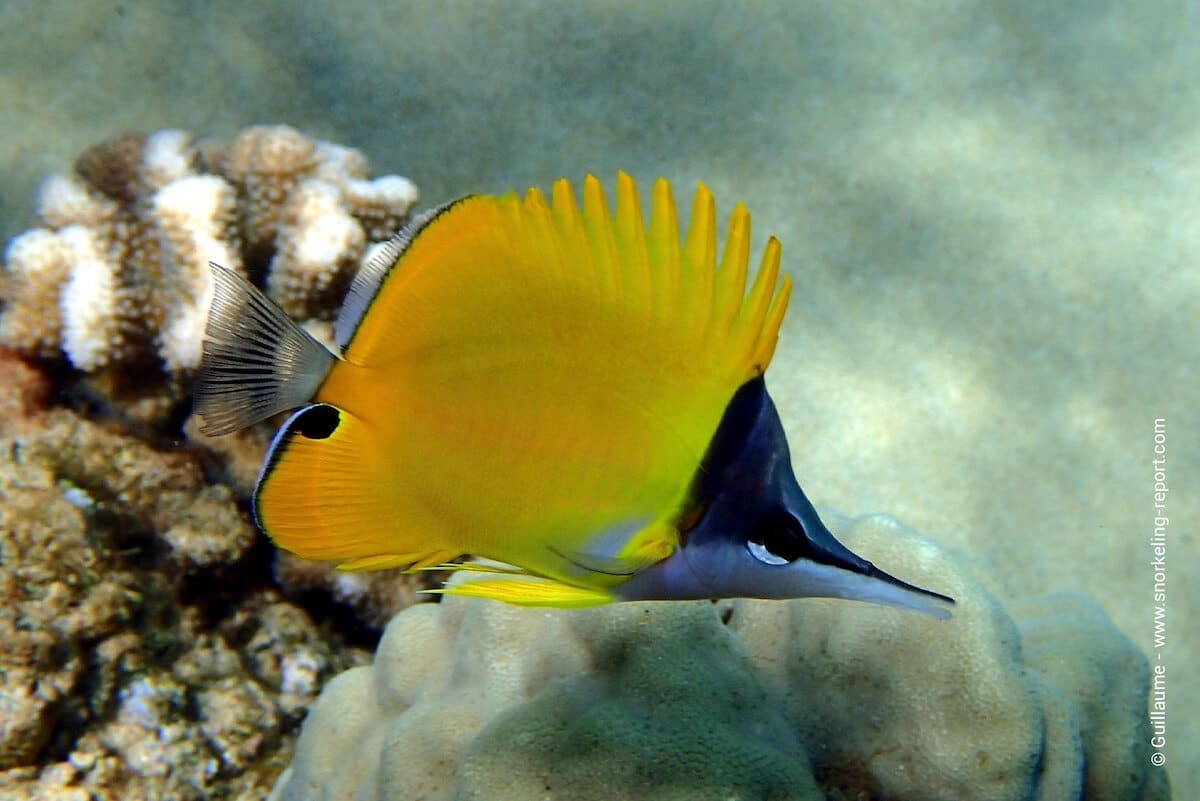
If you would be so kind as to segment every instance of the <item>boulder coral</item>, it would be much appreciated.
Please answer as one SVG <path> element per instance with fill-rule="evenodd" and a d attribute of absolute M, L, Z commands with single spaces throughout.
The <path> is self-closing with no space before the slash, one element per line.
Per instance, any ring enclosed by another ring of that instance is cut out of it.
<path fill-rule="evenodd" d="M 960 601 L 951 622 L 845 601 L 622 604 L 583 610 L 520 609 L 478 599 L 448 598 L 441 604 L 415 606 L 397 615 L 384 633 L 373 666 L 350 669 L 329 683 L 306 722 L 292 763 L 272 792 L 273 801 L 408 798 L 445 799 L 828 799 L 983 800 L 1164 799 L 1170 796 L 1165 774 L 1145 760 L 1147 668 L 1144 656 L 1085 598 L 1054 596 L 1015 602 L 1013 620 L 987 571 L 951 556 L 885 516 L 832 521 L 840 539 L 889 568 L 953 595 Z"/>

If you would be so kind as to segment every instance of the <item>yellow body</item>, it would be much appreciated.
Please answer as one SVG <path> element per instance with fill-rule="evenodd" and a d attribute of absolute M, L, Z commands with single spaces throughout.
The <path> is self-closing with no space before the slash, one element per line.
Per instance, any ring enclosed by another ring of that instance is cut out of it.
<path fill-rule="evenodd" d="M 718 270 L 713 197 L 699 187 L 686 240 L 681 241 L 669 185 L 656 182 L 647 229 L 632 180 L 621 174 L 613 215 L 596 179 L 585 180 L 581 211 L 566 180 L 555 184 L 550 205 L 536 189 L 524 196 L 469 197 L 450 205 L 420 229 L 383 280 L 360 323 L 314 398 L 341 410 L 340 424 L 328 439 L 293 436 L 276 452 L 261 481 L 256 502 L 259 520 L 280 546 L 307 558 L 337 561 L 346 569 L 434 566 L 466 552 L 515 566 L 512 574 L 459 585 L 454 591 L 529 603 L 569 606 L 603 602 L 628 573 L 664 558 L 679 544 L 676 526 L 691 482 L 730 398 L 739 386 L 767 369 L 786 307 L 790 283 L 778 283 L 779 244 L 771 238 L 752 289 L 745 293 L 750 217 L 740 205 L 734 210 Z"/>

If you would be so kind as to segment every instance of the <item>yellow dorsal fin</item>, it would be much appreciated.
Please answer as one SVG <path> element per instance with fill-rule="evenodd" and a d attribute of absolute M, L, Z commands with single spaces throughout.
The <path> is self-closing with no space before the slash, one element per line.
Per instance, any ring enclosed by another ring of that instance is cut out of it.
<path fill-rule="evenodd" d="M 651 309 L 653 275 L 651 271 L 645 232 L 645 225 L 635 183 L 627 174 L 618 173 L 617 196 L 614 224 L 619 257 L 616 263 L 629 279 L 626 297 L 634 309 L 641 313 L 649 313 Z"/>
<path fill-rule="evenodd" d="M 658 307 L 674 302 L 685 301 L 685 307 L 680 310 L 685 316 L 694 312 L 693 295 L 689 292 L 683 292 L 681 286 L 680 239 L 676 210 L 670 187 L 665 179 L 660 178 L 653 184 L 651 209 L 647 244 L 650 263 L 654 272 L 654 286 L 656 291 L 652 300 Z"/>
<path fill-rule="evenodd" d="M 681 259 L 681 288 L 686 287 L 691 300 L 693 320 L 691 336 L 702 336 L 709 326 L 712 312 L 716 256 L 715 201 L 705 185 L 699 184 L 694 198 L 691 219 Z"/>
<path fill-rule="evenodd" d="M 689 228 L 681 248 L 676 209 L 669 183 L 661 178 L 654 183 L 648 228 L 643 216 L 635 182 L 626 174 L 618 173 L 615 215 L 611 216 L 600 182 L 591 175 L 584 180 L 582 210 L 566 179 L 554 183 L 550 206 L 536 189 L 524 196 L 469 197 L 449 206 L 415 235 L 371 305 L 393 310 L 364 319 L 345 349 L 345 359 L 361 365 L 389 358 L 420 334 L 420 322 L 428 316 L 418 304 L 468 302 L 474 293 L 503 282 L 542 284 L 559 276 L 593 292 L 576 298 L 578 311 L 597 315 L 618 308 L 631 317 L 642 315 L 656 323 L 654 333 L 671 337 L 674 351 L 706 347 L 704 361 L 737 374 L 735 381 L 745 381 L 766 368 L 786 305 L 789 281 L 779 284 L 779 242 L 770 238 L 751 291 L 746 294 L 751 218 L 741 203 L 732 212 L 719 269 L 715 269 L 716 231 L 713 196 L 702 183 L 698 186 Z M 444 299 L 435 291 L 438 284 L 446 287 Z"/>

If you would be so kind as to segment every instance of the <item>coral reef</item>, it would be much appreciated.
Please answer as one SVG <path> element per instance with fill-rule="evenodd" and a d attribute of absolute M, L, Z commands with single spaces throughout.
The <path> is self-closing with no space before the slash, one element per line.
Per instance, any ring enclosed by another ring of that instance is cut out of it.
<path fill-rule="evenodd" d="M 388 575 L 351 583 L 322 568 L 278 570 L 282 583 L 272 583 L 271 551 L 251 526 L 243 504 L 269 441 L 269 425 L 216 441 L 201 436 L 186 416 L 191 370 L 197 365 L 209 301 L 209 259 L 242 270 L 321 336 L 370 242 L 390 236 L 417 197 L 412 183 L 396 176 L 370 180 L 364 156 L 285 127 L 247 128 L 227 142 L 199 142 L 179 130 L 118 138 L 83 153 L 70 176 L 51 176 L 40 189 L 38 226 L 9 242 L 0 283 L 0 677 L 0 796 L 18 798 L 139 799 L 262 798 L 288 759 L 295 732 L 326 678 L 368 656 L 329 621 L 319 628 L 296 599 L 320 587 L 378 624 L 414 598 L 418 581 Z"/>
<path fill-rule="evenodd" d="M 404 220 L 417 197 L 416 186 L 398 175 L 369 179 L 367 160 L 359 151 L 316 140 L 285 126 L 254 126 L 225 141 L 197 142 L 189 133 L 173 130 L 120 137 L 92 148 L 80 156 L 71 175 L 53 175 L 42 184 L 38 200 L 39 225 L 10 241 L 5 257 L 0 343 L 34 358 L 64 358 L 133 418 L 155 424 L 166 422 L 186 395 L 186 376 L 197 366 L 211 288 L 208 261 L 216 261 L 250 276 L 296 317 L 330 319 L 369 242 L 387 239 Z"/>
<path fill-rule="evenodd" d="M 584 610 L 530 610 L 460 597 L 405 610 L 388 626 L 372 667 L 355 668 L 330 682 L 306 722 L 292 764 L 271 794 L 274 801 L 347 798 L 594 799 L 856 798 L 1068 801 L 1074 799 L 1167 799 L 1166 773 L 1147 764 L 1144 703 L 1149 675 L 1144 657 L 1087 601 L 1056 596 L 1020 602 L 1016 624 L 995 595 L 992 579 L 881 515 L 832 523 L 850 547 L 960 599 L 955 618 L 946 624 L 910 613 L 838 601 L 623 604 Z"/>
<path fill-rule="evenodd" d="M 53 363 L 63 359 L 80 372 L 65 391 L 146 434 L 177 438 L 180 415 L 186 412 L 190 371 L 198 362 L 210 291 L 209 260 L 246 272 L 319 338 L 326 339 L 343 290 L 372 243 L 388 238 L 403 223 L 418 194 L 413 183 L 396 175 L 371 179 L 366 158 L 357 150 L 316 140 L 286 126 L 253 126 L 224 141 L 200 141 L 178 129 L 122 136 L 89 149 L 77 159 L 72 175 L 54 175 L 43 181 L 38 200 L 39 225 L 10 241 L 0 276 L 0 342 L 28 357 Z M 175 547 L 176 556 L 198 563 L 231 563 L 250 542 L 250 531 L 240 519 L 203 536 L 195 521 L 212 521 L 212 512 L 236 517 L 228 490 L 213 486 L 197 507 L 182 515 L 170 487 L 148 487 L 143 495 L 160 510 L 141 518 Z M 348 578 L 324 566 L 291 568 L 282 562 L 278 573 L 292 595 L 322 586 L 381 626 L 424 582 L 394 577 Z M 203 436 L 189 419 L 181 427 L 188 442 L 211 452 L 205 468 L 239 498 L 249 495 L 270 438 L 269 425 L 214 439 Z M 120 467 L 97 461 L 123 458 L 112 442 L 70 443 L 59 461 L 86 485 L 88 475 Z M 188 456 L 160 457 L 164 474 L 189 487 L 198 478 Z"/>
<path fill-rule="evenodd" d="M 146 442 L 64 408 L 51 408 L 49 379 L 8 352 L 0 354 L 0 610 L 0 796 L 75 799 L 262 798 L 290 752 L 292 737 L 326 677 L 366 659 L 366 652 L 341 642 L 270 585 L 266 549 L 254 547 L 254 532 L 226 486 L 210 484 L 188 452 L 157 450 Z"/>
<path fill-rule="evenodd" d="M 960 597 L 958 616 L 946 625 L 905 614 L 838 602 L 631 605 L 573 612 L 517 609 L 455 598 L 405 611 L 391 625 L 371 669 L 354 667 L 323 692 L 292 760 L 292 737 L 326 677 L 366 658 L 328 629 L 320 630 L 293 599 L 311 587 L 324 587 L 375 621 L 411 600 L 411 589 L 279 558 L 270 582 L 269 552 L 254 538 L 237 500 L 252 484 L 267 439 L 265 428 L 211 442 L 181 420 L 207 296 L 205 261 L 222 260 L 248 274 L 313 328 L 327 327 L 337 295 L 370 241 L 386 237 L 416 193 L 404 178 L 367 179 L 362 155 L 282 128 L 251 128 L 228 142 L 198 143 L 181 131 L 124 137 L 81 155 L 72 177 L 56 177 L 42 185 L 38 227 L 12 241 L 0 272 L 0 795 L 13 798 L 261 798 L 290 759 L 273 797 L 1160 799 L 1167 797 L 1166 774 L 1146 765 L 1145 661 L 1095 606 L 1078 596 L 997 601 L 1004 594 L 983 571 L 953 560 L 883 519 L 860 520 L 840 532 L 883 565 L 917 560 L 905 576 L 925 580 Z M 69 365 L 84 373 L 54 387 L 55 398 L 100 400 L 99 412 L 50 408 L 53 378 Z M 169 448 L 181 429 L 192 447 L 187 453 Z"/>

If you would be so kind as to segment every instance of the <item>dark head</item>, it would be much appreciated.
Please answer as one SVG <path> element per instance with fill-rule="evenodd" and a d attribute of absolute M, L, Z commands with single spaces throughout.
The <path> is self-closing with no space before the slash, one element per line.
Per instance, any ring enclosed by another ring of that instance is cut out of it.
<path fill-rule="evenodd" d="M 725 598 L 730 597 L 781 599 L 804 597 L 829 597 L 864 601 L 922 612 L 942 619 L 949 618 L 952 598 L 898 580 L 850 551 L 834 538 L 802 491 L 793 474 L 788 446 L 779 416 L 761 377 L 742 386 L 731 400 L 692 487 L 691 500 L 681 522 L 682 545 L 671 556 L 634 577 L 616 590 L 619 597 L 629 600 Z"/>

